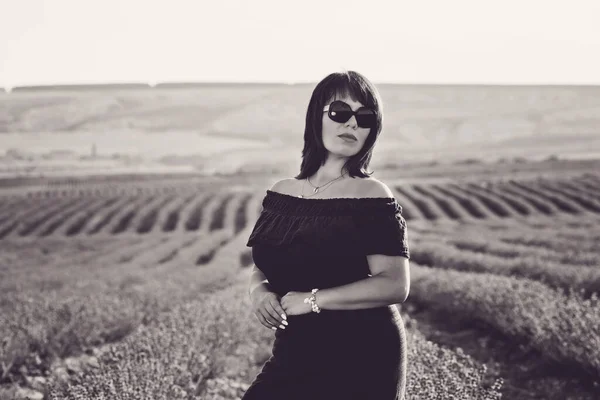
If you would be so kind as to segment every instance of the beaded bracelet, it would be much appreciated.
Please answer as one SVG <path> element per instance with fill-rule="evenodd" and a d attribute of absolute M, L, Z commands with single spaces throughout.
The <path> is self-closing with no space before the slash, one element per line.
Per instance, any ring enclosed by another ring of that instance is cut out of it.
<path fill-rule="evenodd" d="M 306 303 L 306 304 L 310 302 L 311 306 L 313 312 L 319 313 L 322 311 L 321 310 L 316 301 L 316 293 L 320 290 L 316 288 L 311 290 L 311 296 L 304 299 L 304 303 Z"/>

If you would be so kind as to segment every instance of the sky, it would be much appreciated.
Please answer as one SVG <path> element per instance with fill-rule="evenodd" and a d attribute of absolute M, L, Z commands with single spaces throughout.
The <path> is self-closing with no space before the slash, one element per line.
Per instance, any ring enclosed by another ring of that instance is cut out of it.
<path fill-rule="evenodd" d="M 272 82 L 317 82 L 332 71 L 357 70 L 376 83 L 523 84 L 600 84 L 600 0 L 419 0 L 360 0 L 331 1 L 315 0 L 161 0 L 0 0 L 0 87 L 10 88 L 25 85 L 137 82 L 150 83 L 181 81 Z"/>

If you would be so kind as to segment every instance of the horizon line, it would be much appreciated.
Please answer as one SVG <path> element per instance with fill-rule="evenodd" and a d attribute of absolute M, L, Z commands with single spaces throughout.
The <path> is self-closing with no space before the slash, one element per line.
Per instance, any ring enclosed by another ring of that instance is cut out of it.
<path fill-rule="evenodd" d="M 292 82 L 280 81 L 168 81 L 154 82 L 132 81 L 105 81 L 107 82 L 67 83 L 41 84 L 29 84 L 13 86 L 6 86 L 0 87 L 0 91 L 7 93 L 11 93 L 15 91 L 27 91 L 57 89 L 84 88 L 89 87 L 95 88 L 118 87 L 142 88 L 149 89 L 165 87 L 208 86 L 243 85 L 260 85 L 293 86 L 316 85 L 319 81 L 296 81 Z M 550 83 L 500 82 L 440 82 L 430 81 L 426 82 L 390 81 L 371 81 L 376 85 L 419 86 L 530 86 L 565 87 L 595 87 L 600 86 L 600 83 L 577 83 L 555 82 Z"/>

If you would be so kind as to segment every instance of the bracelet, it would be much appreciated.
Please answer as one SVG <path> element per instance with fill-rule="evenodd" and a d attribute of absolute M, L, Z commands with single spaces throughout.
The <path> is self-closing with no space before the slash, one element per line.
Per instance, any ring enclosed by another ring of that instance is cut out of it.
<path fill-rule="evenodd" d="M 322 311 L 321 310 L 316 301 L 316 293 L 320 290 L 316 288 L 311 290 L 311 296 L 304 299 L 304 303 L 310 303 L 313 312 L 319 313 Z"/>

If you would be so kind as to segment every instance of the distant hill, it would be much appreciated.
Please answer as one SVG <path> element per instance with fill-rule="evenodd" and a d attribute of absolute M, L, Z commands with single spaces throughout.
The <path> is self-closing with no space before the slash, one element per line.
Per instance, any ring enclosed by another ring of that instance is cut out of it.
<path fill-rule="evenodd" d="M 287 145 L 299 155 L 301 149 L 306 109 L 314 85 L 208 83 L 170 82 L 152 86 L 138 83 L 107 85 L 65 85 L 49 87 L 22 87 L 0 97 L 0 109 L 8 111 L 0 117 L 0 135 L 4 135 L 0 148 L 27 148 L 32 143 L 50 148 L 69 149 L 78 146 L 87 149 L 98 139 L 99 151 L 106 151 L 106 143 L 121 147 L 123 154 L 140 150 L 140 141 L 156 155 L 166 156 L 188 152 L 190 146 L 196 147 L 224 139 L 223 149 L 237 149 L 257 149 L 256 144 L 263 143 L 265 148 Z M 478 152 L 480 148 L 490 152 L 524 152 L 539 145 L 544 151 L 568 149 L 574 151 L 597 144 L 592 138 L 600 136 L 600 86 L 511 86 L 489 85 L 402 85 L 380 84 L 379 89 L 384 103 L 384 129 L 379 147 L 387 154 L 428 154 L 432 157 L 449 152 Z M 32 137 L 19 136 L 28 133 L 38 133 L 34 143 Z M 182 142 L 187 134 L 191 143 Z M 44 135 L 53 135 L 47 141 L 43 140 Z"/>
<path fill-rule="evenodd" d="M 44 85 L 22 86 L 17 86 L 11 89 L 11 92 L 30 92 L 75 91 L 80 91 L 113 90 L 120 89 L 118 90 L 135 89 L 151 89 L 150 85 L 146 83 L 117 83 L 113 84 L 83 84 L 61 85 Z"/>
<path fill-rule="evenodd" d="M 158 83 L 153 87 L 158 89 L 165 88 L 182 88 L 184 89 L 193 88 L 236 87 L 278 87 L 289 86 L 284 83 L 278 83 L 274 82 L 272 83 L 250 82 L 181 82 L 165 82 L 163 83 Z"/>
<path fill-rule="evenodd" d="M 86 91 L 109 90 L 114 90 L 168 88 L 188 89 L 195 88 L 218 87 L 233 87 L 288 86 L 287 83 L 273 82 L 190 82 L 180 81 L 182 82 L 161 82 L 154 85 L 147 83 L 132 82 L 126 83 L 109 83 L 87 84 L 73 84 L 16 86 L 11 88 L 11 92 L 36 92 L 59 91 Z M 0 88 L 0 92 L 9 92 L 4 88 Z M 308 83 L 302 83 L 294 85 L 313 85 Z"/>

